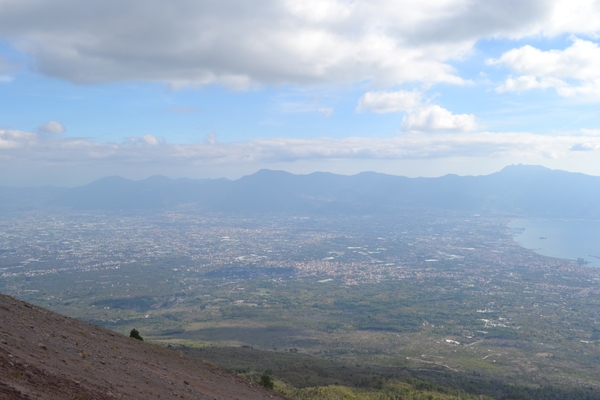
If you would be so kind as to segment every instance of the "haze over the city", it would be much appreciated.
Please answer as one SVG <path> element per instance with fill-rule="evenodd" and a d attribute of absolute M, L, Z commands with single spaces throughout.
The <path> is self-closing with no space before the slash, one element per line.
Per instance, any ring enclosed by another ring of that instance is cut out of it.
<path fill-rule="evenodd" d="M 497 1 L 433 0 L 370 1 L 330 0 L 306 1 L 148 1 L 0 0 L 0 169 L 0 185 L 80 185 L 110 174 L 139 180 L 159 173 L 173 178 L 238 177 L 266 168 L 301 173 L 320 171 L 350 174 L 368 170 L 406 176 L 476 175 L 493 173 L 510 164 L 532 164 L 600 176 L 600 116 L 597 109 L 600 98 L 600 3 L 592 0 L 521 0 Z"/>

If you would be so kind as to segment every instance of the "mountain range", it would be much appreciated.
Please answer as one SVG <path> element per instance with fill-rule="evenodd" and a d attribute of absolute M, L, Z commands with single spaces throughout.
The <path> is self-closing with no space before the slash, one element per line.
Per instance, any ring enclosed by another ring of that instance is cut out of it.
<path fill-rule="evenodd" d="M 236 180 L 218 179 L 193 180 L 189 179 L 172 179 L 162 176 L 154 176 L 144 180 L 135 181 L 116 176 L 103 178 L 83 186 L 72 188 L 24 188 L 0 187 L 0 211 L 12 211 L 48 207 L 56 207 L 89 210 L 131 211 L 138 210 L 164 210 L 186 205 L 194 206 L 201 212 L 250 213 L 351 214 L 404 213 L 415 210 L 442 211 L 460 211 L 534 217 L 573 218 L 600 218 L 600 177 L 549 169 L 541 166 L 511 165 L 493 174 L 482 176 L 467 176 L 447 175 L 436 178 L 410 178 L 371 172 L 365 172 L 350 176 L 319 172 L 306 175 L 296 175 L 282 171 L 262 170 Z"/>

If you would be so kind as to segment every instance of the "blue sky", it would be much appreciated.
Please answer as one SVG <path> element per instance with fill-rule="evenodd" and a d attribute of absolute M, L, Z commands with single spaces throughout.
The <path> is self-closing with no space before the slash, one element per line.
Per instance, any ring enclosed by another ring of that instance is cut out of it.
<path fill-rule="evenodd" d="M 478 175 L 494 172 L 509 164 L 524 163 L 600 175 L 600 1 L 583 0 L 487 0 L 370 0 L 242 1 L 176 0 L 167 3 L 156 0 L 100 1 L 49 0 L 0 0 L 0 169 L 0 185 L 79 185 L 109 174 L 141 179 L 157 173 L 173 177 L 240 177 L 265 167 L 306 174 L 317 170 L 348 174 L 369 170 L 409 176 L 437 176 L 449 173 Z"/>

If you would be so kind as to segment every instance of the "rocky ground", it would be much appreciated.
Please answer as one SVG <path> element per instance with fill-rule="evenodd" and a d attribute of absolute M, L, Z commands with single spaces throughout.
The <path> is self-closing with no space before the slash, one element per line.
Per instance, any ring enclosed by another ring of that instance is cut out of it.
<path fill-rule="evenodd" d="M 4 295 L 0 295 L 0 398 L 8 400 L 19 399 L 61 399 L 162 399 L 175 398 L 220 400 L 225 399 L 284 399 L 283 397 L 248 381 L 227 373 L 215 366 L 198 358 L 186 356 L 175 350 L 129 338 L 102 328 L 54 313 Z"/>

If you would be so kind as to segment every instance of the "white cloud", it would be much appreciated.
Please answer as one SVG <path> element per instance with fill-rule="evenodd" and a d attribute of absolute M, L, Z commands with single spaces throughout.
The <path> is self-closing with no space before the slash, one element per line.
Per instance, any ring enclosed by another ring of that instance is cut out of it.
<path fill-rule="evenodd" d="M 66 132 L 66 130 L 65 126 L 61 123 L 57 121 L 51 120 L 38 127 L 38 131 L 41 132 L 55 134 L 60 134 Z"/>
<path fill-rule="evenodd" d="M 217 143 L 217 135 L 213 132 L 208 132 L 206 136 L 205 135 L 204 143 L 209 145 L 213 145 Z"/>
<path fill-rule="evenodd" d="M 355 6 L 351 3 L 332 0 L 307 0 L 299 2 L 294 0 L 288 0 L 283 2 L 290 12 L 291 14 L 296 15 L 299 19 L 314 23 L 333 23 L 343 21 L 350 17 Z"/>
<path fill-rule="evenodd" d="M 158 139 L 153 135 L 147 134 L 148 135 L 143 135 L 142 138 L 141 138 L 144 143 L 154 146 L 158 145 L 159 143 Z"/>
<path fill-rule="evenodd" d="M 217 2 L 205 0 L 185 0 L 169 2 L 134 0 L 123 2 L 60 0 L 49 2 L 38 0 L 0 0 L 0 36 L 12 41 L 16 47 L 34 55 L 36 68 L 47 75 L 81 83 L 139 80 L 168 82 L 175 87 L 201 85 L 217 82 L 236 89 L 258 84 L 276 85 L 287 84 L 342 84 L 368 81 L 384 86 L 413 81 L 430 83 L 445 82 L 455 84 L 465 83 L 447 61 L 462 57 L 469 52 L 477 37 L 461 38 L 441 44 L 428 38 L 432 34 L 425 28 L 454 18 L 455 10 L 465 8 L 464 0 L 430 0 L 417 2 L 413 0 L 357 2 L 348 0 L 290 1 L 269 0 L 250 3 L 244 0 L 224 0 Z M 455 28 L 441 33 L 442 37 Z"/>
<path fill-rule="evenodd" d="M 388 92 L 384 91 L 370 92 L 365 93 L 359 100 L 356 110 L 357 112 L 390 113 L 396 113 L 403 112 L 407 113 L 402 122 L 402 130 L 410 132 L 462 131 L 474 131 L 477 127 L 475 116 L 471 114 L 463 114 L 457 115 L 438 105 L 427 104 L 422 102 L 422 93 L 416 90 L 411 91 L 400 91 Z"/>
<path fill-rule="evenodd" d="M 140 137 L 132 137 L 128 140 L 132 143 L 147 144 L 145 145 L 155 146 L 159 145 L 159 141 L 155 136 L 150 134 L 147 134 Z"/>
<path fill-rule="evenodd" d="M 600 136 L 600 129 L 582 129 L 580 133 L 584 136 Z"/>
<path fill-rule="evenodd" d="M 600 3 L 596 0 L 554 0 L 547 3 L 551 5 L 549 8 L 550 12 L 546 18 L 536 26 L 536 32 L 542 33 L 547 36 L 554 36 L 566 33 L 596 35 L 600 29 Z"/>
<path fill-rule="evenodd" d="M 477 127 L 474 114 L 453 114 L 448 110 L 437 105 L 431 105 L 416 110 L 410 113 L 403 119 L 402 128 L 405 131 L 429 132 L 442 131 L 474 131 Z"/>
<path fill-rule="evenodd" d="M 317 112 L 326 116 L 330 116 L 333 115 L 334 109 L 330 107 L 321 107 L 317 109 Z"/>
<path fill-rule="evenodd" d="M 504 53 L 500 58 L 487 61 L 491 65 L 504 65 L 520 75 L 516 78 L 510 77 L 501 85 L 497 88 L 497 92 L 516 92 L 534 89 L 554 88 L 559 95 L 570 97 L 578 95 L 588 97 L 600 97 L 600 47 L 596 43 L 586 40 L 574 39 L 572 45 L 563 50 L 552 50 L 544 51 L 528 45 Z"/>
<path fill-rule="evenodd" d="M 420 104 L 422 95 L 417 91 L 396 91 L 392 92 L 386 91 L 377 91 L 373 92 L 367 92 L 360 98 L 356 110 L 358 112 L 370 112 L 383 114 L 384 113 L 406 112 L 415 108 Z"/>
<path fill-rule="evenodd" d="M 14 81 L 14 77 L 9 75 L 0 75 L 0 83 L 9 83 L 13 81 Z"/>
<path fill-rule="evenodd" d="M 0 150 L 12 149 L 20 147 L 20 144 L 17 142 L 12 140 L 8 140 L 1 137 L 0 138 Z"/>
<path fill-rule="evenodd" d="M 538 79 L 537 77 L 529 75 L 523 75 L 515 78 L 511 77 L 507 78 L 504 83 L 496 88 L 496 91 L 500 93 L 511 92 L 519 92 L 534 89 L 543 89 L 555 87 L 562 87 L 566 84 L 558 79 Z"/>
<path fill-rule="evenodd" d="M 33 143 L 37 139 L 37 135 L 34 133 L 30 133 L 21 131 L 13 130 L 0 129 L 0 150 L 15 149 L 25 147 Z"/>
<path fill-rule="evenodd" d="M 458 0 L 452 2 L 452 8 L 444 9 L 445 14 L 444 18 L 438 18 L 434 12 L 430 19 L 432 23 L 420 26 L 416 31 L 417 38 L 430 38 L 430 40 L 451 41 L 466 39 L 496 38 L 501 37 L 513 39 L 520 39 L 533 36 L 554 37 L 566 34 L 577 34 L 595 36 L 600 30 L 600 3 L 596 0 L 514 0 L 462 1 Z"/>

